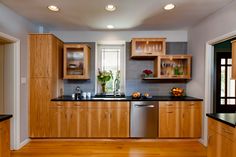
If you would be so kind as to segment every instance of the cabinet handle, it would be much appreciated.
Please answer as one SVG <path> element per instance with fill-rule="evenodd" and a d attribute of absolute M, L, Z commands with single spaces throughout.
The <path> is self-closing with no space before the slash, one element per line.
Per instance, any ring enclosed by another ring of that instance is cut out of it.
<path fill-rule="evenodd" d="M 156 106 L 154 105 L 135 105 L 135 107 L 140 108 L 140 107 L 153 108 Z"/>
<path fill-rule="evenodd" d="M 166 112 L 169 113 L 174 113 L 172 112 Z"/>
<path fill-rule="evenodd" d="M 168 104 L 168 106 L 173 106 L 173 104 Z"/>
<path fill-rule="evenodd" d="M 148 54 L 153 54 L 151 53 L 145 53 Z"/>

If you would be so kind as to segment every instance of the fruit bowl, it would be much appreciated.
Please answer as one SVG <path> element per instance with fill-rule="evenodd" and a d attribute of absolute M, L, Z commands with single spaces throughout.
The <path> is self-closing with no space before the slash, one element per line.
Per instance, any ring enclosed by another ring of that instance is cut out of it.
<path fill-rule="evenodd" d="M 132 93 L 132 98 L 135 99 L 140 99 L 141 97 L 141 93 L 139 92 L 136 92 Z"/>
<path fill-rule="evenodd" d="M 172 96 L 176 96 L 176 97 L 180 96 L 184 96 L 184 89 L 180 88 L 173 87 L 171 90 L 171 92 L 170 92 Z"/>

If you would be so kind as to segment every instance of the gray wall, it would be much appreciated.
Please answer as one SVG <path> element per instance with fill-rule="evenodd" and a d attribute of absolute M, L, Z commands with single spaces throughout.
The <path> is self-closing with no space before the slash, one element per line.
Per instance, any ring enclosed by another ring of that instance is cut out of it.
<path fill-rule="evenodd" d="M 205 61 L 206 43 L 211 40 L 218 38 L 220 36 L 236 31 L 236 22 L 235 18 L 236 12 L 236 1 L 233 1 L 227 5 L 210 16 L 209 16 L 198 24 L 193 27 L 189 30 L 188 37 L 189 41 L 188 42 L 188 52 L 193 55 L 192 74 L 192 81 L 190 81 L 187 85 L 187 94 L 205 99 Z M 203 138 L 205 145 L 207 142 L 207 119 L 205 116 L 205 112 L 211 112 L 207 109 L 213 105 L 211 104 L 205 104 L 203 116 L 204 122 L 204 134 Z"/>
<path fill-rule="evenodd" d="M 142 71 L 145 69 L 152 69 L 153 71 L 153 64 L 154 62 L 150 60 L 136 60 L 130 59 L 130 53 L 131 47 L 130 42 L 127 42 L 126 45 L 126 95 L 131 95 L 133 91 L 148 92 L 153 95 L 169 95 L 169 93 L 170 89 L 174 86 L 176 87 L 180 87 L 186 89 L 186 84 L 182 83 L 174 84 L 176 83 L 159 83 L 143 81 L 141 78 Z M 86 81 L 74 80 L 66 80 L 64 81 L 65 95 L 70 95 L 74 92 L 73 91 L 77 85 L 80 86 L 83 91 L 87 92 L 88 91 L 92 91 L 94 94 L 95 88 L 95 42 L 88 42 L 85 44 L 89 44 L 91 48 L 91 79 Z M 187 52 L 187 42 L 167 42 L 167 54 L 186 54 Z"/>
<path fill-rule="evenodd" d="M 20 67 L 21 72 L 20 73 L 21 77 L 27 77 L 27 39 L 28 33 L 37 31 L 37 26 L 33 24 L 24 18 L 18 15 L 5 6 L 0 3 L 0 31 L 4 33 L 12 36 L 20 40 L 20 51 L 21 69 Z M 22 142 L 26 139 L 28 139 L 28 105 L 27 88 L 28 90 L 27 84 L 21 84 L 20 91 L 20 141 Z"/>

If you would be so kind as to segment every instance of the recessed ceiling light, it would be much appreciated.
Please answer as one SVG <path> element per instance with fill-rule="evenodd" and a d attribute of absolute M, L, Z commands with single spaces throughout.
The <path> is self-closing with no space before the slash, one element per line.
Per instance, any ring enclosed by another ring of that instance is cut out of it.
<path fill-rule="evenodd" d="M 116 7 L 114 5 L 110 4 L 108 5 L 104 8 L 108 11 L 115 11 L 116 9 Z"/>
<path fill-rule="evenodd" d="M 175 5 L 171 3 L 172 4 L 168 4 L 163 8 L 166 10 L 171 10 L 175 8 Z"/>
<path fill-rule="evenodd" d="M 107 25 L 108 30 L 109 29 L 113 29 L 115 27 L 112 25 Z"/>
<path fill-rule="evenodd" d="M 59 11 L 59 8 L 58 7 L 54 5 L 50 5 L 49 7 L 48 5 L 48 9 L 55 12 Z"/>

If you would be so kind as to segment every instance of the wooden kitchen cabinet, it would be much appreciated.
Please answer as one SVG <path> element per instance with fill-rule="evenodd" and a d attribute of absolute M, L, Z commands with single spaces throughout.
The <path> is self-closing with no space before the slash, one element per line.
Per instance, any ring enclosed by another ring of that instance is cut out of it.
<path fill-rule="evenodd" d="M 63 78 L 66 79 L 83 79 L 85 80 L 90 78 L 90 48 L 88 45 L 84 44 L 64 44 L 64 65 L 63 70 L 64 68 L 63 75 L 64 73 Z"/>
<path fill-rule="evenodd" d="M 180 109 L 172 108 L 168 107 L 164 107 L 159 109 L 159 137 L 161 138 L 163 137 L 168 138 L 177 138 L 181 136 L 180 127 L 180 117 L 181 119 Z"/>
<path fill-rule="evenodd" d="M 232 43 L 232 68 L 231 79 L 232 79 L 236 80 L 236 40 L 234 40 L 230 43 Z"/>
<path fill-rule="evenodd" d="M 162 56 L 158 56 L 158 57 L 155 61 L 154 73 L 154 77 L 156 77 L 159 79 L 191 79 L 191 60 L 192 56 L 188 55 L 160 55 Z"/>
<path fill-rule="evenodd" d="M 131 58 L 145 59 L 153 59 L 159 55 L 165 55 L 166 53 L 166 38 L 133 38 L 131 42 L 132 47 L 131 54 Z"/>
<path fill-rule="evenodd" d="M 63 138 L 70 138 L 83 137 L 87 137 L 87 104 L 85 103 L 79 102 L 73 103 L 75 102 L 52 102 L 51 106 L 50 107 L 50 137 Z"/>
<path fill-rule="evenodd" d="M 63 42 L 51 34 L 29 34 L 29 69 L 30 73 L 29 84 L 29 136 L 32 138 L 43 138 L 50 137 L 49 126 L 50 128 L 49 121 L 49 113 L 50 99 L 57 97 L 63 94 L 62 66 L 63 46 Z"/>
<path fill-rule="evenodd" d="M 182 116 L 181 121 L 181 137 L 185 138 L 199 138 L 201 137 L 202 125 L 202 115 L 201 102 L 199 101 L 192 102 L 190 101 L 182 101 L 181 115 Z"/>
<path fill-rule="evenodd" d="M 30 116 L 29 122 L 30 128 L 30 136 L 33 137 L 47 137 L 49 134 L 49 129 L 48 131 L 49 125 L 49 114 L 48 116 L 49 111 L 49 107 L 51 95 L 51 79 L 45 78 L 31 78 L 30 81 L 30 106 L 29 110 Z"/>
<path fill-rule="evenodd" d="M 201 102 L 199 101 L 160 101 L 159 104 L 159 138 L 200 138 L 201 136 L 201 115 L 202 117 L 201 108 Z"/>
<path fill-rule="evenodd" d="M 9 120 L 5 120 L 1 122 L 0 123 L 0 157 L 9 157 L 11 156 L 10 153 L 11 155 L 10 150 L 10 120 L 8 119 Z"/>
<path fill-rule="evenodd" d="M 105 101 L 99 102 L 88 101 L 86 102 L 53 102 L 50 108 L 50 131 L 51 137 L 62 138 L 129 138 L 129 102 L 109 102 Z"/>
<path fill-rule="evenodd" d="M 235 128 L 228 126 L 227 125 L 210 118 L 208 118 L 208 140 L 207 157 L 235 157 L 236 155 L 236 149 L 235 151 L 236 145 L 236 132 Z"/>
<path fill-rule="evenodd" d="M 128 138 L 129 136 L 129 102 L 123 102 L 117 101 L 111 102 L 107 102 L 101 101 L 103 102 L 89 102 L 91 103 L 88 110 L 88 136 L 91 137 L 106 138 L 104 137 L 119 138 Z"/>

